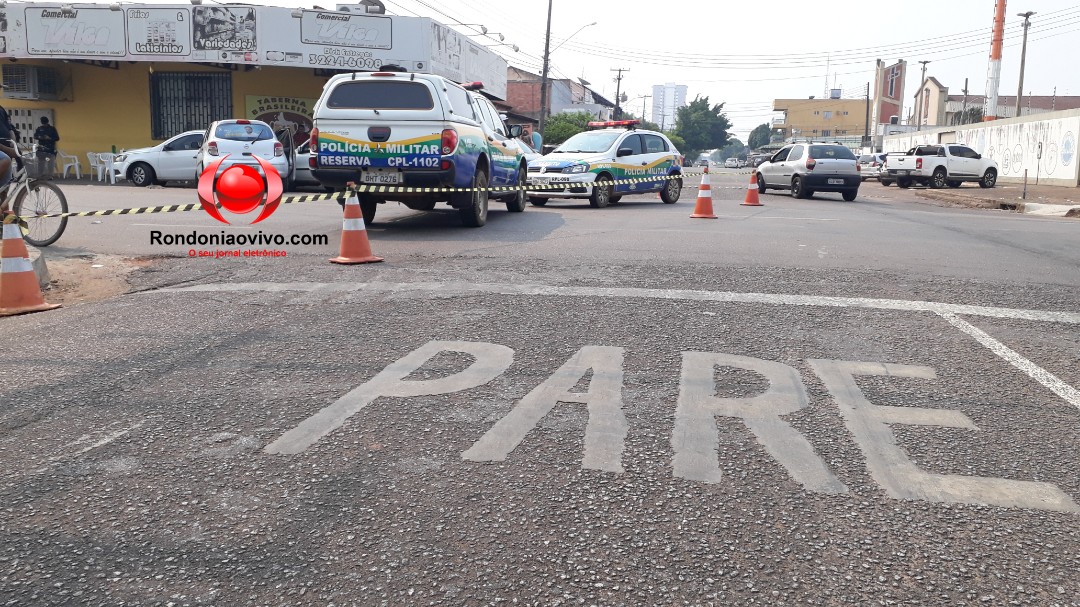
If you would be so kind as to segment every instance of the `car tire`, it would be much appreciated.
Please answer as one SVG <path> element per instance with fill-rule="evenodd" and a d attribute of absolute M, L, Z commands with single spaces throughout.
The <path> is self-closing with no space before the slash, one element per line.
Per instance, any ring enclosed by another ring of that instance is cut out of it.
<path fill-rule="evenodd" d="M 887 187 L 893 184 L 892 180 L 884 179 L 880 179 L 879 181 L 881 185 Z"/>
<path fill-rule="evenodd" d="M 377 209 L 377 202 L 373 199 L 364 194 L 358 194 L 358 201 L 360 206 L 363 219 L 365 226 L 369 226 L 374 224 L 374 220 Z"/>
<path fill-rule="evenodd" d="M 616 204 L 620 202 L 622 198 L 622 195 L 615 195 L 610 198 L 610 204 Z"/>
<path fill-rule="evenodd" d="M 766 193 L 766 186 L 765 181 L 762 174 L 758 173 L 757 175 L 758 195 Z"/>
<path fill-rule="evenodd" d="M 979 186 L 985 189 L 992 188 L 996 185 L 997 173 L 994 169 L 988 169 L 979 181 Z"/>
<path fill-rule="evenodd" d="M 679 178 L 669 178 L 660 193 L 660 197 L 664 204 L 674 204 L 680 199 L 683 183 L 681 177 Z"/>
<path fill-rule="evenodd" d="M 155 183 L 156 179 L 156 175 L 154 169 L 146 163 L 142 162 L 138 162 L 128 169 L 128 180 L 134 185 L 141 187 L 146 187 Z"/>
<path fill-rule="evenodd" d="M 846 190 L 841 193 L 844 200 L 850 202 L 855 201 L 858 194 L 858 190 Z"/>
<path fill-rule="evenodd" d="M 507 201 L 507 210 L 510 212 L 523 212 L 527 207 L 527 196 L 525 188 L 527 180 L 526 167 L 522 166 L 518 168 L 517 181 L 515 185 L 518 188 L 512 199 Z"/>
<path fill-rule="evenodd" d="M 530 203 L 534 206 L 542 207 L 546 205 L 548 201 L 548 198 L 532 196 L 531 195 L 528 199 Z"/>
<path fill-rule="evenodd" d="M 911 178 L 906 177 L 902 177 L 897 179 L 897 185 L 899 188 L 906 189 L 911 187 L 912 183 Z"/>
<path fill-rule="evenodd" d="M 933 171 L 929 184 L 932 189 L 941 189 L 945 187 L 948 181 L 946 168 L 942 167 L 939 167 Z"/>
<path fill-rule="evenodd" d="M 467 227 L 480 227 L 485 226 L 488 214 L 489 197 L 487 172 L 482 168 L 477 168 L 472 184 L 472 190 L 469 194 L 470 204 L 458 209 L 463 225 Z"/>
<path fill-rule="evenodd" d="M 791 186 L 791 197 L 798 199 L 804 199 L 809 197 L 810 193 L 806 188 L 802 177 L 796 176 L 792 179 Z"/>
<path fill-rule="evenodd" d="M 609 184 L 605 185 L 593 186 L 589 198 L 590 207 L 598 208 L 602 208 L 606 207 L 610 204 L 613 193 L 613 187 Z M 613 179 L 605 173 L 597 176 L 596 181 L 601 182 L 608 182 Z"/>

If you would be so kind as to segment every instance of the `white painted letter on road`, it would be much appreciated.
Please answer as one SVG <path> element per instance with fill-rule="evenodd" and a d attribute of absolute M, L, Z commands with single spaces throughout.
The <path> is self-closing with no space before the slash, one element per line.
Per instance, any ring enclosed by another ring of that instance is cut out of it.
<path fill-rule="evenodd" d="M 554 374 L 522 399 L 509 414 L 499 421 L 470 448 L 461 455 L 464 459 L 478 462 L 503 461 L 553 408 L 559 402 L 587 404 L 589 416 L 585 432 L 583 468 L 622 473 L 621 458 L 628 427 L 622 407 L 623 363 L 623 349 L 615 347 L 585 346 L 560 367 Z M 569 392 L 591 369 L 592 375 L 588 390 L 585 394 Z"/>
<path fill-rule="evenodd" d="M 927 367 L 868 362 L 825 360 L 808 360 L 811 366 L 837 402 L 842 418 L 867 458 L 868 471 L 890 497 L 948 503 L 966 503 L 1069 512 L 1080 512 L 1078 507 L 1069 496 L 1052 484 L 987 477 L 932 474 L 919 469 L 897 444 L 889 424 L 929 425 L 977 430 L 971 420 L 960 411 L 875 405 L 869 402 L 854 380 L 855 375 L 893 376 L 932 379 L 936 377 L 934 370 Z"/>
<path fill-rule="evenodd" d="M 794 479 L 810 491 L 833 494 L 847 493 L 847 488 L 829 469 L 807 440 L 780 417 L 806 407 L 808 401 L 801 379 L 796 369 L 781 363 L 723 353 L 683 352 L 683 362 L 672 443 L 674 451 L 674 476 L 713 484 L 722 480 L 718 459 L 719 442 L 715 416 L 740 418 L 756 437 L 758 441 L 788 472 Z M 715 371 L 716 367 L 732 367 L 756 372 L 769 380 L 770 386 L 766 392 L 751 398 L 716 398 Z"/>
<path fill-rule="evenodd" d="M 505 346 L 480 342 L 455 342 L 431 341 L 386 367 L 372 379 L 354 389 L 330 405 L 313 415 L 266 447 L 264 452 L 272 454 L 294 454 L 302 452 L 323 437 L 341 426 L 349 418 L 379 397 L 406 397 L 452 393 L 473 388 L 485 384 L 506 371 L 513 361 L 513 350 Z M 465 353 L 474 357 L 474 362 L 464 370 L 449 376 L 421 381 L 404 381 L 406 377 L 420 368 L 434 356 L 444 351 Z"/>

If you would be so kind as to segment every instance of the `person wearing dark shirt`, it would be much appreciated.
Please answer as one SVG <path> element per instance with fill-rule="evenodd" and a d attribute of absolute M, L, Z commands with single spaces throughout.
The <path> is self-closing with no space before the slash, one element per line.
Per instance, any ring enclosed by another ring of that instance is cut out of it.
<path fill-rule="evenodd" d="M 38 144 L 37 155 L 37 165 L 39 177 L 44 178 L 52 178 L 55 168 L 55 159 L 57 154 L 56 143 L 61 139 L 55 127 L 50 124 L 48 117 L 42 116 L 40 120 L 42 124 L 35 130 L 34 138 Z"/>

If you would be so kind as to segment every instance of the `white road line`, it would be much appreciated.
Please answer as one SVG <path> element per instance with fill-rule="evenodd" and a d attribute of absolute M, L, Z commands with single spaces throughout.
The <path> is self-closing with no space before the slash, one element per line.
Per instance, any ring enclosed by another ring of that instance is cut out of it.
<path fill-rule="evenodd" d="M 951 313 L 944 312 L 937 313 L 958 329 L 967 334 L 1009 363 L 1023 372 L 1074 406 L 1080 409 L 1080 391 L 1061 380 L 1051 373 L 1041 368 L 995 339 L 990 335 Z"/>
<path fill-rule="evenodd" d="M 407 292 L 424 291 L 444 294 L 467 293 L 488 293 L 505 295 L 579 297 L 599 297 L 699 301 L 722 303 L 744 303 L 774 305 L 841 307 L 918 312 L 1076 324 L 1080 324 L 1080 312 L 1049 311 L 888 299 L 834 297 L 806 295 L 726 292 L 667 289 L 585 287 L 564 287 L 543 285 L 452 282 L 443 283 L 431 282 L 392 283 L 386 282 L 354 283 L 328 283 L 308 282 L 266 283 L 214 283 L 141 292 L 142 294 L 189 292 L 353 292 L 360 291 L 383 292 Z"/>

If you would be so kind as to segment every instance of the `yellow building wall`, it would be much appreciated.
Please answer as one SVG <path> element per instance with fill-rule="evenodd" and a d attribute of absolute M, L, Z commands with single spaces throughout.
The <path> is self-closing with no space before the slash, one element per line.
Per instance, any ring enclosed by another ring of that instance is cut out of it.
<path fill-rule="evenodd" d="M 309 98 L 318 98 L 328 77 L 315 75 L 311 68 L 264 67 L 249 71 L 232 71 L 201 65 L 184 63 L 140 62 L 136 63 L 120 62 L 118 70 L 73 62 L 67 63 L 55 60 L 26 60 L 25 65 L 36 65 L 58 69 L 67 83 L 59 100 L 36 101 L 5 98 L 0 100 L 5 108 L 53 109 L 54 123 L 61 137 L 58 148 L 62 153 L 78 155 L 84 175 L 88 170 L 87 152 L 107 152 L 155 145 L 163 140 L 151 139 L 150 69 L 156 72 L 231 72 L 233 118 L 244 118 L 246 95 L 258 95 Z M 26 142 L 32 133 L 23 133 Z"/>
<path fill-rule="evenodd" d="M 822 130 L 830 130 L 830 136 L 863 136 L 866 120 L 866 100 L 816 99 L 779 99 L 774 101 L 774 111 L 785 111 L 787 120 L 780 127 L 785 129 L 792 136 L 794 131 L 798 131 L 797 137 L 806 137 L 821 136 Z M 831 118 L 826 119 L 824 114 L 828 111 L 832 112 Z"/>

